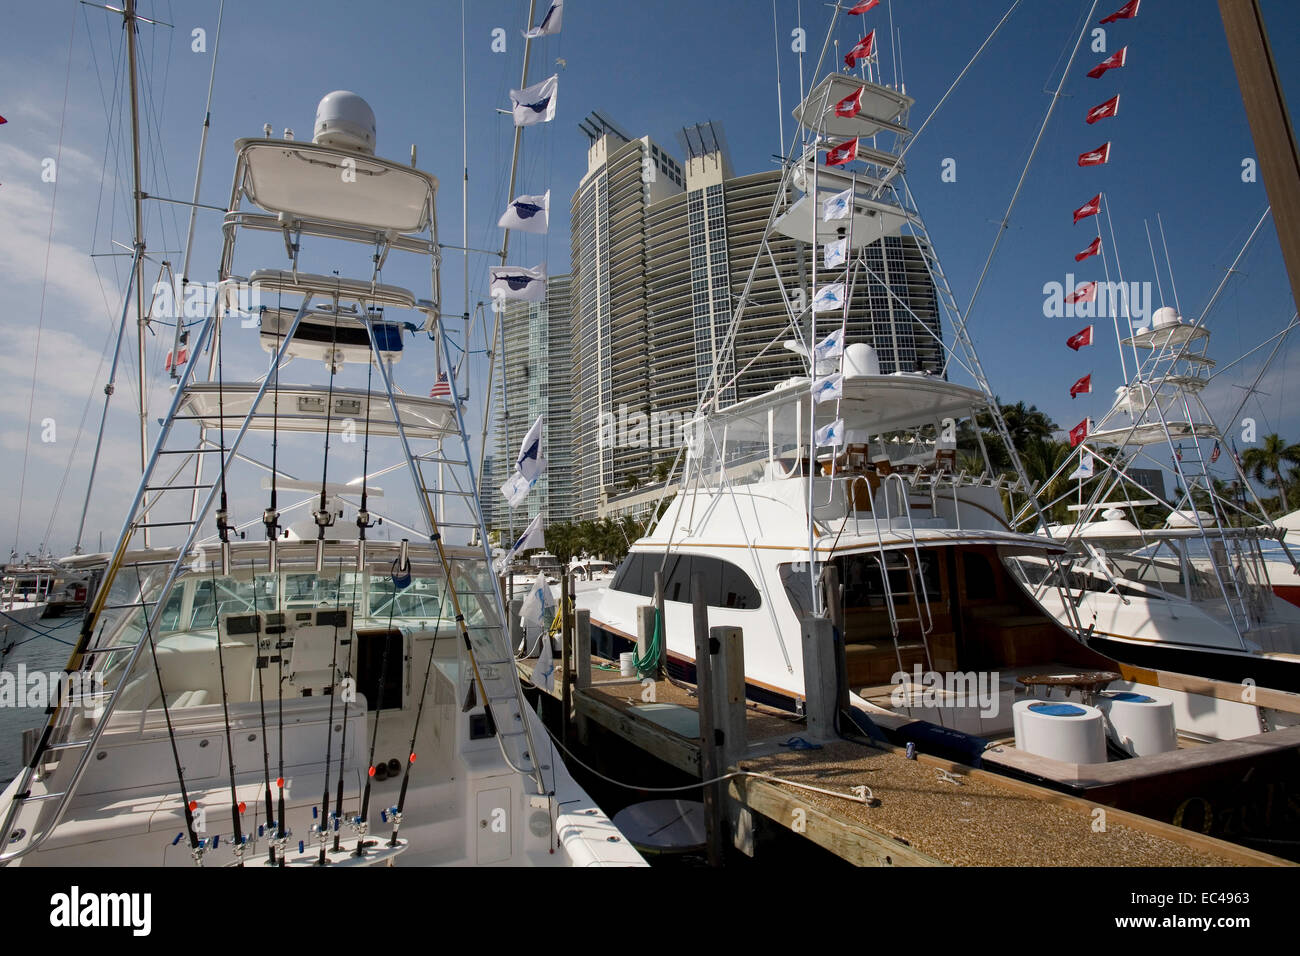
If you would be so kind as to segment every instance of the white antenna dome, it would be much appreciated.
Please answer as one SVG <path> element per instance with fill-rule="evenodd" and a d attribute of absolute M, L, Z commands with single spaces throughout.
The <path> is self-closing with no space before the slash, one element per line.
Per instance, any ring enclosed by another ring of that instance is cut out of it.
<path fill-rule="evenodd" d="M 869 375 L 881 375 L 878 354 L 873 347 L 865 343 L 858 342 L 847 345 L 844 354 L 844 372 L 850 376 Z"/>
<path fill-rule="evenodd" d="M 1182 319 L 1175 309 L 1167 306 L 1163 306 L 1155 311 L 1152 317 L 1152 328 L 1157 328 L 1181 323 Z"/>
<path fill-rule="evenodd" d="M 366 101 L 358 95 L 349 91 L 334 91 L 322 98 L 317 107 L 313 138 L 313 143 L 354 151 L 368 155 L 374 155 L 376 139 L 376 123 L 373 111 Z"/>

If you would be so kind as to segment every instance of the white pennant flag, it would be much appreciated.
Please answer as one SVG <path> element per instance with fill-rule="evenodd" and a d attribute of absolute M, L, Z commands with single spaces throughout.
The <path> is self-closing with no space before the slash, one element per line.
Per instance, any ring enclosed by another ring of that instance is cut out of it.
<path fill-rule="evenodd" d="M 524 532 L 505 555 L 500 558 L 496 564 L 497 574 L 503 574 L 519 553 L 526 550 L 545 547 L 544 530 L 542 524 L 542 516 L 540 512 L 530 522 Z"/>
<path fill-rule="evenodd" d="M 548 122 L 555 117 L 558 82 L 558 74 L 522 90 L 511 90 L 510 95 L 515 126 L 529 126 Z"/>
<path fill-rule="evenodd" d="M 847 261 L 847 238 L 827 244 L 824 248 L 824 267 L 829 270 L 842 265 Z"/>
<path fill-rule="evenodd" d="M 843 336 L 841 330 L 837 329 L 830 333 L 814 347 L 814 359 L 819 362 L 843 355 Z"/>
<path fill-rule="evenodd" d="M 823 201 L 823 219 L 827 221 L 846 218 L 850 215 L 852 208 L 852 186 L 844 191 L 830 197 Z"/>
<path fill-rule="evenodd" d="M 825 286 L 818 290 L 814 297 L 812 307 L 814 312 L 821 312 L 832 311 L 843 307 L 845 299 L 845 283 L 833 283 Z"/>
<path fill-rule="evenodd" d="M 533 39 L 543 36 L 558 34 L 561 30 L 561 25 L 564 0 L 554 0 L 546 14 L 538 25 L 524 32 L 523 37 Z"/>
<path fill-rule="evenodd" d="M 815 441 L 818 446 L 838 446 L 844 444 L 844 420 L 839 418 L 816 431 L 815 436 Z"/>
<path fill-rule="evenodd" d="M 1092 454 L 1089 453 L 1084 455 L 1078 468 L 1068 476 L 1067 480 L 1082 480 L 1094 477 L 1094 460 Z"/>
<path fill-rule="evenodd" d="M 843 374 L 837 374 L 815 380 L 812 385 L 812 392 L 814 403 L 819 404 L 826 401 L 841 400 L 843 393 Z"/>
<path fill-rule="evenodd" d="M 543 429 L 544 415 L 540 415 L 536 420 L 524 438 L 516 462 L 516 471 L 531 484 L 546 471 L 547 462 L 542 453 Z"/>
<path fill-rule="evenodd" d="M 534 684 L 548 692 L 554 692 L 554 681 L 555 663 L 549 634 L 544 632 L 540 641 L 541 647 L 538 658 L 533 670 L 532 679 Z"/>
<path fill-rule="evenodd" d="M 520 618 L 522 623 L 545 629 L 549 628 L 554 618 L 555 602 L 549 586 L 546 581 L 544 573 L 539 573 L 521 605 Z"/>
<path fill-rule="evenodd" d="M 515 267 L 491 267 L 489 271 L 491 279 L 490 286 L 491 295 L 496 298 L 533 302 L 539 302 L 544 299 L 546 288 L 546 272 L 544 264 L 530 269 Z"/>
<path fill-rule="evenodd" d="M 526 500 L 535 482 L 529 480 L 517 471 L 500 487 L 501 494 L 507 499 L 510 508 L 516 508 Z"/>
<path fill-rule="evenodd" d="M 521 196 L 512 201 L 498 221 L 499 227 L 527 233 L 544 234 L 548 229 L 550 190 L 540 196 Z"/>

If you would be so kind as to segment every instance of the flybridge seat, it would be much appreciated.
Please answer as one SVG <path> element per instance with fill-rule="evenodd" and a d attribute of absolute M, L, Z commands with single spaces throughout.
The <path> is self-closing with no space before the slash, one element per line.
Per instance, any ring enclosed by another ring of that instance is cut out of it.
<path fill-rule="evenodd" d="M 436 177 L 409 166 L 352 151 L 309 142 L 269 139 L 242 139 L 236 142 L 237 158 L 244 171 L 239 188 L 250 201 L 265 210 L 290 217 L 358 225 L 395 233 L 425 232 L 431 225 L 438 182 Z"/>
<path fill-rule="evenodd" d="M 305 273 L 274 269 L 261 269 L 253 272 L 249 279 L 250 284 L 263 291 L 296 295 L 312 294 L 318 302 L 336 298 L 342 303 L 357 303 L 363 306 L 387 307 L 425 311 L 426 303 L 417 300 L 410 290 L 395 285 L 373 284 L 368 280 Z"/>
<path fill-rule="evenodd" d="M 362 363 L 373 360 L 375 354 L 372 350 L 370 335 L 361 312 L 310 311 L 300 322 L 286 353 L 288 358 L 312 358 L 336 364 L 344 362 Z M 295 317 L 296 310 L 289 307 L 261 310 L 260 341 L 263 350 L 273 354 L 278 352 Z M 372 312 L 368 317 L 373 327 L 379 358 L 391 363 L 399 361 L 403 352 L 402 327 L 400 323 L 384 321 Z"/>
<path fill-rule="evenodd" d="M 901 117 L 914 104 L 914 99 L 896 90 L 846 74 L 832 73 L 812 89 L 806 97 L 793 110 L 794 119 L 809 129 L 840 137 L 868 137 L 880 131 L 907 133 L 906 128 L 901 123 Z M 836 116 L 835 105 L 858 90 L 862 90 L 859 112 L 854 116 L 848 117 Z"/>

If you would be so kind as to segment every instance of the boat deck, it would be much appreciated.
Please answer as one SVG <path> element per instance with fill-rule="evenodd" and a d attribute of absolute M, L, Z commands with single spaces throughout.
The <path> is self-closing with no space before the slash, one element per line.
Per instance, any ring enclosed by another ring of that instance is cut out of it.
<path fill-rule="evenodd" d="M 796 750 L 782 744 L 807 734 L 804 721 L 750 703 L 746 710 L 747 749 L 737 768 L 850 795 L 852 787 L 867 786 L 880 804 L 869 805 L 759 777 L 734 777 L 726 787 L 734 811 L 755 813 L 802 836 L 855 865 L 980 866 L 1186 866 L 1287 865 L 1284 860 L 1151 819 L 924 754 L 909 760 L 902 749 L 889 744 L 850 740 L 827 741 L 818 749 Z M 650 685 L 620 676 L 611 663 L 592 656 L 591 683 L 584 688 L 570 678 L 571 717 L 581 738 L 584 722 L 593 722 L 639 749 L 689 774 L 701 772 L 697 701 L 692 689 L 662 679 Z M 563 666 L 558 660 L 553 698 L 564 698 Z M 533 660 L 518 661 L 521 678 L 531 678 Z"/>

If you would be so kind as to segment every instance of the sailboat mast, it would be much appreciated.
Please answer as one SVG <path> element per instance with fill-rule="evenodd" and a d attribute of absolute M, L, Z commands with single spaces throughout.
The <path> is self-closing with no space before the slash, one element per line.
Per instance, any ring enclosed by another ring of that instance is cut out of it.
<path fill-rule="evenodd" d="M 148 441 L 146 375 L 146 327 L 143 290 L 143 265 L 145 246 L 143 226 L 143 197 L 141 178 L 136 27 L 136 0 L 125 0 L 123 13 L 124 27 L 127 33 L 128 66 L 132 130 L 132 151 L 133 173 L 135 273 L 138 349 L 137 364 L 139 399 L 140 446 L 139 451 L 141 474 L 146 472 L 148 464 Z M 144 528 L 144 545 L 149 547 L 149 528 Z"/>

